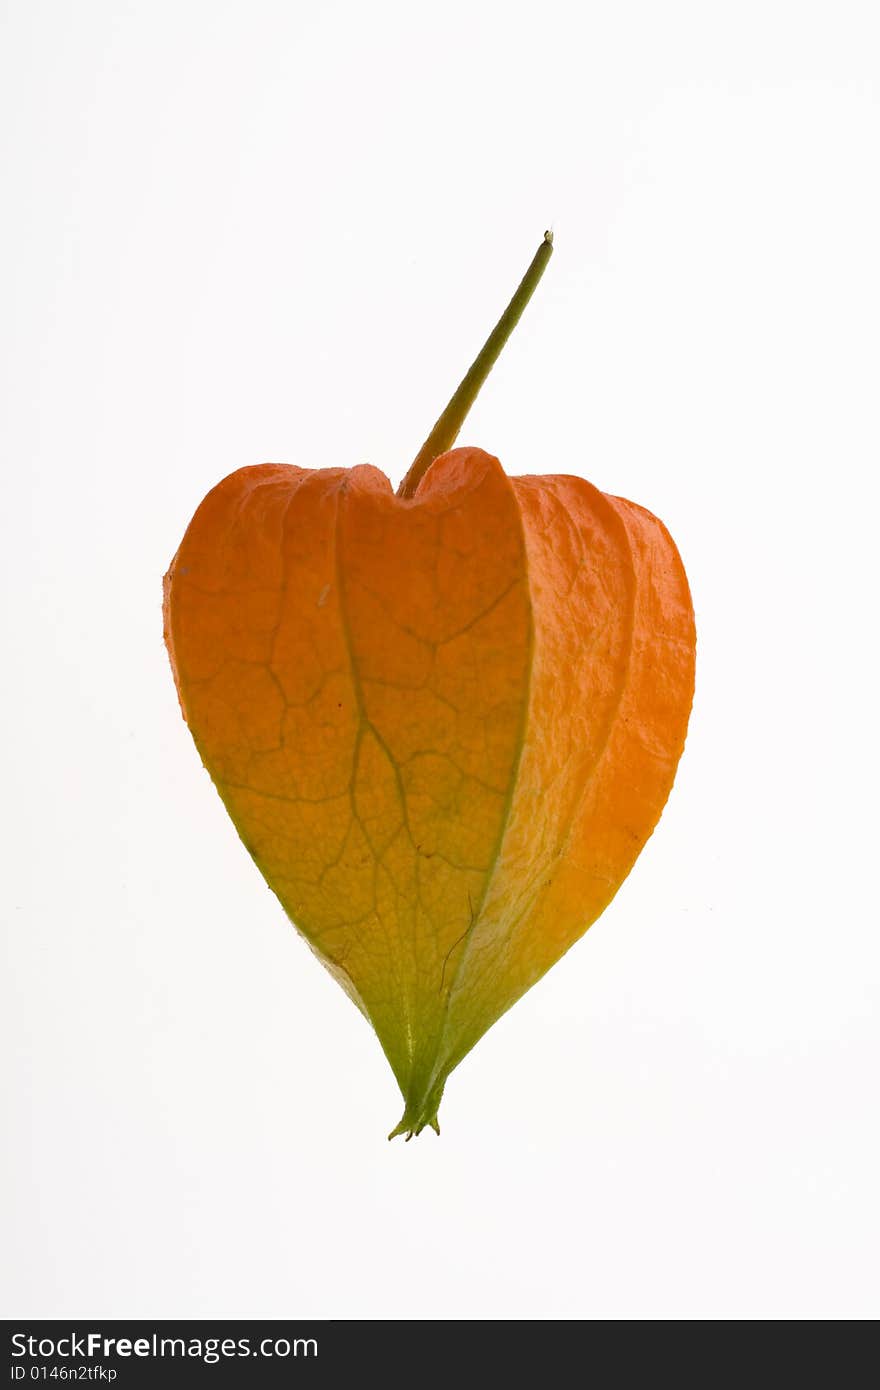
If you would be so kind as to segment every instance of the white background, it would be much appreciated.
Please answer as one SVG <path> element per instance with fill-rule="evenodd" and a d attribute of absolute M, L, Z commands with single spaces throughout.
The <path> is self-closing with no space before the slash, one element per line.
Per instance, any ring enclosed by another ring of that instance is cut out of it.
<path fill-rule="evenodd" d="M 11 1316 L 573 1317 L 878 1314 L 876 582 L 880 355 L 880 27 L 874 3 L 355 3 L 17 2 L 3 6 L 0 36 L 4 677 L 2 795 L 6 1217 L 4 1314 Z M 391 1073 L 365 1023 L 289 926 L 238 841 L 181 722 L 162 641 L 161 577 L 201 496 L 229 470 L 271 458 L 316 467 L 372 461 L 398 480 L 551 223 L 557 249 L 544 281 L 461 437 L 498 454 L 509 472 L 575 471 L 658 512 L 676 537 L 692 582 L 699 632 L 698 691 L 686 753 L 664 820 L 605 918 L 481 1043 L 447 1085 L 441 1138 L 385 1142 L 402 1108 Z"/>

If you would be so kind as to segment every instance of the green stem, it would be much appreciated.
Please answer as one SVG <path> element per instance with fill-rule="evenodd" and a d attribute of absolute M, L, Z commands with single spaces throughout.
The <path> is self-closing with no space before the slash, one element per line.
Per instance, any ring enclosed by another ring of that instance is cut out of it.
<path fill-rule="evenodd" d="M 536 254 L 506 309 L 432 430 L 400 485 L 398 497 L 411 498 L 425 473 L 436 458 L 452 446 L 467 415 L 487 377 L 523 312 L 545 270 L 553 250 L 553 233 L 547 230 Z"/>

